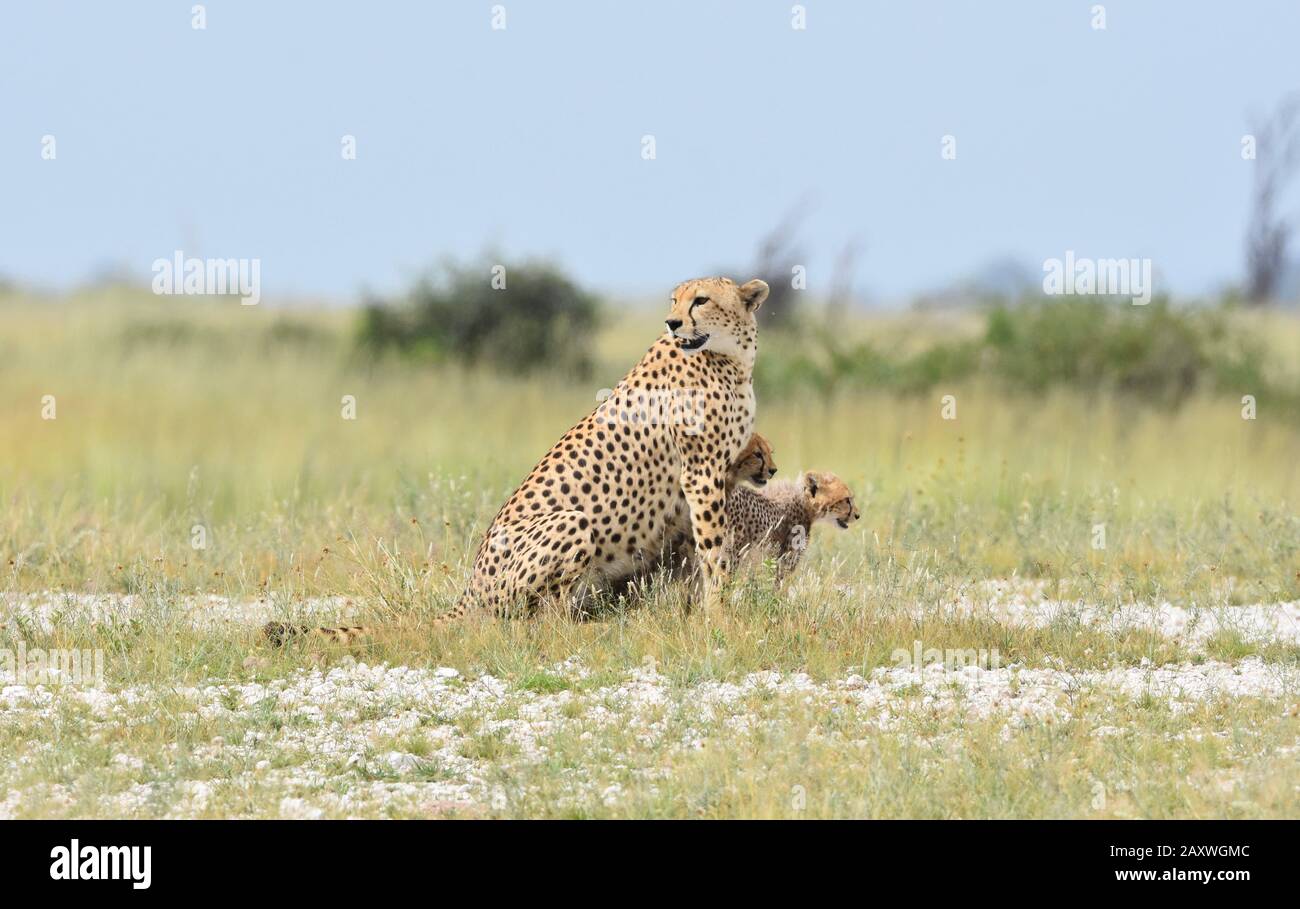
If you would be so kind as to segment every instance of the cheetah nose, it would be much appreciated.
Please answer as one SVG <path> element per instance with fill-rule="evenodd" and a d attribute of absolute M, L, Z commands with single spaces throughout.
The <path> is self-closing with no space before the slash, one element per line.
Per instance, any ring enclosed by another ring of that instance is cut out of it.
<path fill-rule="evenodd" d="M 773 476 L 777 473 L 777 468 L 773 467 L 769 469 L 768 473 L 769 477 Z"/>
<path fill-rule="evenodd" d="M 668 319 L 665 323 L 670 331 L 676 331 L 684 323 L 679 319 Z"/>

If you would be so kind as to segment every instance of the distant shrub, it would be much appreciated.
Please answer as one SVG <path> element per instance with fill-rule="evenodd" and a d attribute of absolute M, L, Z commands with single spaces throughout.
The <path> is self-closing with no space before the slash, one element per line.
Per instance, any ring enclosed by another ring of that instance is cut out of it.
<path fill-rule="evenodd" d="M 984 340 L 991 357 L 992 370 L 1013 385 L 1037 391 L 1056 385 L 1070 385 L 1087 389 L 1111 388 L 1166 403 L 1177 403 L 1199 387 L 1213 385 L 1212 333 L 1223 330 L 1207 311 L 1177 311 L 1160 299 L 1140 308 L 1128 303 L 1084 299 L 1075 301 L 1036 302 L 1013 309 L 997 308 L 989 312 Z"/>
<path fill-rule="evenodd" d="M 1160 298 L 1141 308 L 1107 299 L 1032 300 L 1013 307 L 1000 306 L 987 311 L 983 336 L 968 340 L 940 343 L 914 354 L 889 354 L 868 343 L 846 345 L 831 332 L 803 339 L 793 353 L 778 352 L 759 360 L 756 379 L 770 393 L 804 387 L 825 395 L 841 388 L 877 387 L 902 392 L 925 392 L 942 383 L 984 375 L 1025 391 L 1040 392 L 1053 387 L 1116 391 L 1161 404 L 1176 405 L 1197 390 L 1272 392 L 1277 399 L 1295 401 L 1291 390 L 1273 388 L 1265 371 L 1266 353 L 1261 344 L 1233 329 L 1223 310 L 1176 309 Z"/>
<path fill-rule="evenodd" d="M 121 347 L 127 353 L 155 348 L 188 348 L 220 355 L 236 350 L 246 350 L 253 346 L 268 351 L 292 348 L 307 349 L 323 349 L 335 346 L 335 336 L 311 320 L 283 315 L 274 316 L 264 322 L 236 327 L 227 322 L 203 322 L 179 314 L 164 316 L 144 316 L 127 318 L 117 338 Z"/>
<path fill-rule="evenodd" d="M 446 264 L 437 276 L 421 280 L 401 301 L 372 301 L 364 307 L 357 332 L 361 348 L 374 352 L 392 350 L 433 359 L 455 359 L 472 363 L 485 362 L 515 374 L 549 367 L 585 376 L 591 370 L 591 339 L 600 317 L 599 301 L 551 264 L 530 262 L 504 267 L 504 289 L 493 285 L 493 263 L 485 261 L 471 265 Z"/>

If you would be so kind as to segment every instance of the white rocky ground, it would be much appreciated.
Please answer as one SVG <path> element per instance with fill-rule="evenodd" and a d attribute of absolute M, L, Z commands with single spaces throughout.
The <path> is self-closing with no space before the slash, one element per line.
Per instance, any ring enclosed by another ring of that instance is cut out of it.
<path fill-rule="evenodd" d="M 558 741 L 591 743 L 590 765 L 604 768 L 599 780 L 576 769 L 562 787 L 573 799 L 590 798 L 592 784 L 606 803 L 618 798 L 619 786 L 605 783 L 621 757 L 608 752 L 605 733 L 630 736 L 637 746 L 660 755 L 704 747 L 711 738 L 744 736 L 786 709 L 831 712 L 859 735 L 906 728 L 916 717 L 1001 721 L 1004 739 L 1026 724 L 1065 723 L 1081 697 L 1160 698 L 1176 712 L 1219 697 L 1277 699 L 1279 711 L 1292 711 L 1300 693 L 1300 671 L 1248 658 L 1235 666 L 1216 662 L 1085 671 L 1022 668 L 882 669 L 821 684 L 800 673 L 755 672 L 737 681 L 676 685 L 649 664 L 611 685 L 546 693 L 512 689 L 491 674 L 465 680 L 457 670 L 365 665 L 346 660 L 330 670 L 301 670 L 269 683 L 215 684 L 162 691 L 140 685 L 116 691 L 19 685 L 0 678 L 0 717 L 11 721 L 23 715 L 57 726 L 70 712 L 80 718 L 80 734 L 95 740 L 109 735 L 115 726 L 148 723 L 164 698 L 169 716 L 211 721 L 259 712 L 281 718 L 277 727 L 256 726 L 230 742 L 219 737 L 183 755 L 199 777 L 205 765 L 233 768 L 229 777 L 126 785 L 99 807 L 117 815 L 146 814 L 161 802 L 172 817 L 202 813 L 215 789 L 274 782 L 284 787 L 281 816 L 366 815 L 395 805 L 433 813 L 448 806 L 503 807 L 509 796 L 500 765 L 531 766 L 547 760 Z M 167 756 L 120 753 L 111 759 L 128 776 Z M 555 676 L 577 686 L 587 674 L 575 659 L 551 668 Z M 509 758 L 475 753 L 474 742 L 485 736 L 499 741 Z M 17 810 L 23 794 L 13 791 L 0 800 L 0 818 Z M 1098 724 L 1096 736 L 1127 734 L 1123 728 Z M 56 803 L 69 795 L 56 787 L 44 794 Z M 330 780 L 347 780 L 347 786 L 330 788 Z M 635 770 L 653 777 L 655 766 Z"/>
<path fill-rule="evenodd" d="M 94 594 L 52 591 L 29 594 L 0 593 L 0 624 L 19 622 L 28 627 L 45 632 L 73 623 L 94 625 L 124 623 L 145 615 L 153 618 L 171 615 L 199 629 L 210 629 L 229 624 L 241 624 L 254 627 L 274 619 L 294 619 L 346 613 L 352 602 L 344 597 L 328 597 L 297 599 L 290 604 L 268 597 L 253 599 L 233 599 L 216 595 L 194 595 L 158 598 L 131 594 Z"/>
<path fill-rule="evenodd" d="M 992 722 L 1008 742 L 1021 729 L 1086 717 L 1095 737 L 1132 735 L 1134 730 L 1118 718 L 1125 703 L 1155 699 L 1176 716 L 1206 704 L 1258 699 L 1281 715 L 1294 716 L 1300 699 L 1300 666 L 1249 659 L 1084 670 L 1055 666 L 885 668 L 822 682 L 801 673 L 755 672 L 734 681 L 685 682 L 662 675 L 652 663 L 614 677 L 593 676 L 576 656 L 547 670 L 554 684 L 530 691 L 486 673 L 468 679 L 456 669 L 369 665 L 344 656 L 328 669 L 295 669 L 286 678 L 243 683 L 220 680 L 194 686 L 136 685 L 119 688 L 35 685 L 0 669 L 0 729 L 49 730 L 15 755 L 0 755 L 0 817 L 59 810 L 120 816 L 184 816 L 259 812 L 240 803 L 243 793 L 273 790 L 281 817 L 310 817 L 508 809 L 520 775 L 544 765 L 558 767 L 552 800 L 617 805 L 626 784 L 657 784 L 673 755 L 757 736 L 811 716 L 826 720 L 828 728 L 807 733 L 858 746 L 881 731 L 906 737 L 955 735 L 967 723 Z M 944 610 L 992 615 L 1012 626 L 1074 621 L 1117 629 L 1137 625 L 1195 643 L 1226 627 L 1258 641 L 1296 642 L 1297 603 L 1190 610 L 1164 603 L 1131 610 L 1104 610 L 1043 597 L 1041 586 L 1005 583 L 984 585 Z M 160 606 L 138 598 L 50 595 L 0 597 L 0 623 L 44 627 L 63 622 L 112 623 Z M 192 598 L 163 608 L 200 627 L 229 622 L 252 624 L 285 614 L 279 603 Z M 78 790 L 32 779 L 58 779 L 73 747 L 91 750 L 99 781 Z M 347 613 L 344 600 L 296 603 L 295 615 Z M 172 731 L 155 739 L 144 733 L 161 721 Z"/>
<path fill-rule="evenodd" d="M 1045 582 L 1015 579 L 987 581 L 973 585 L 966 594 L 931 611 L 943 615 L 982 615 L 1011 626 L 1040 627 L 1066 622 L 1117 632 L 1132 628 L 1151 630 L 1196 648 L 1220 632 L 1233 632 L 1249 643 L 1300 643 L 1300 601 L 1242 605 L 1208 604 L 1179 605 L 1169 602 L 1115 602 L 1097 606 L 1079 598 L 1058 599 L 1048 596 Z M 146 613 L 156 616 L 161 609 L 199 628 L 213 628 L 225 624 L 258 625 L 274 619 L 304 620 L 312 616 L 340 617 L 345 622 L 352 603 L 344 597 L 326 597 L 280 602 L 271 597 L 238 601 L 215 595 L 159 599 L 132 595 L 49 592 L 30 594 L 0 593 L 0 622 L 22 621 L 45 632 L 66 622 L 103 623 L 123 622 Z"/>
<path fill-rule="evenodd" d="M 1114 632 L 1137 628 L 1153 631 L 1172 639 L 1179 639 L 1194 647 L 1221 632 L 1231 632 L 1251 643 L 1300 643 L 1300 601 L 1240 605 L 1210 604 L 1187 606 L 1166 602 L 1090 604 L 1080 599 L 1055 599 L 1048 596 L 1044 582 L 997 580 L 976 585 L 972 592 L 945 607 L 955 614 L 981 614 L 1010 625 L 1045 627 L 1057 622 L 1070 622 Z"/>

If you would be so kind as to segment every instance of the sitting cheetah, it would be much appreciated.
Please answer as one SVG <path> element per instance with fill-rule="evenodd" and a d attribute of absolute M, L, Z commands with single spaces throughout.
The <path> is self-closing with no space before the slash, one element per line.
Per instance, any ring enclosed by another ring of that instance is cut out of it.
<path fill-rule="evenodd" d="M 750 438 L 754 416 L 752 374 L 757 348 L 756 313 L 769 293 L 768 284 L 758 279 L 739 286 L 725 277 L 685 281 L 673 291 L 667 329 L 606 400 L 558 441 L 499 511 L 477 552 L 470 582 L 453 616 L 480 605 L 500 612 L 518 605 L 529 611 L 546 598 L 569 604 L 580 580 L 606 587 L 642 573 L 661 558 L 674 527 L 688 520 L 703 578 L 706 612 L 717 605 L 720 586 L 730 568 L 724 545 L 726 474 Z"/>
<path fill-rule="evenodd" d="M 760 492 L 739 485 L 727 499 L 728 543 L 730 551 L 737 559 L 751 553 L 777 556 L 777 580 L 783 579 L 796 568 L 806 548 L 813 524 L 823 520 L 844 528 L 861 517 L 851 491 L 835 473 L 809 472 L 792 482 L 775 483 Z"/>
<path fill-rule="evenodd" d="M 729 496 L 738 484 L 747 482 L 762 487 L 777 472 L 771 447 L 764 437 L 755 433 L 728 470 L 725 484 Z M 277 646 L 297 635 L 315 634 L 337 643 L 347 644 L 362 640 L 374 634 L 370 626 L 350 626 L 328 627 L 296 626 L 278 622 L 271 622 L 264 626 L 263 633 Z M 675 538 L 672 559 L 663 560 L 666 567 L 671 561 L 675 575 L 681 577 L 688 573 L 691 562 L 692 539 L 687 526 L 685 533 Z M 627 593 L 638 578 L 629 576 L 612 583 L 610 593 L 614 596 Z"/>
<path fill-rule="evenodd" d="M 673 290 L 667 328 L 604 402 L 561 437 L 499 510 L 477 551 L 469 583 L 457 605 L 441 619 L 454 619 L 477 607 L 508 615 L 516 607 L 530 613 L 545 598 L 571 606 L 580 581 L 606 587 L 645 572 L 672 545 L 672 528 L 686 524 L 691 530 L 703 580 L 706 613 L 719 606 L 721 584 L 730 569 L 725 540 L 727 473 L 751 436 L 754 417 L 752 375 L 757 349 L 756 313 L 770 292 L 767 284 L 757 278 L 739 286 L 729 278 L 713 277 L 685 281 Z M 272 622 L 263 631 L 276 642 L 305 629 Z M 349 638 L 368 629 L 331 629 Z"/>

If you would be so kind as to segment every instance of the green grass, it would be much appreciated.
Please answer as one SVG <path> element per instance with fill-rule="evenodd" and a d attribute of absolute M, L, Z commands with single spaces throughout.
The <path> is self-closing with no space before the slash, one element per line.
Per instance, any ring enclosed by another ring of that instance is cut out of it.
<path fill-rule="evenodd" d="M 753 672 L 805 673 L 818 685 L 889 666 L 898 647 L 997 649 L 1004 663 L 1092 670 L 1215 660 L 1296 667 L 1297 648 L 1220 632 L 1199 649 L 1155 633 L 1060 621 L 1042 628 L 1012 626 L 945 608 L 987 578 L 1039 579 L 1045 592 L 1107 608 L 1162 600 L 1205 611 L 1300 599 L 1300 427 L 1260 403 L 1258 420 L 1242 421 L 1240 400 L 1198 393 L 1175 410 L 1107 394 L 1020 393 L 975 381 L 910 397 L 866 389 L 853 395 L 760 397 L 757 427 L 772 440 L 782 475 L 813 468 L 838 472 L 857 492 L 864 518 L 846 533 L 820 527 L 796 583 L 779 591 L 763 571 L 737 579 L 727 617 L 712 628 L 690 614 L 687 592 L 671 585 L 598 621 L 471 622 L 435 630 L 426 621 L 458 596 L 476 538 L 515 483 L 652 341 L 657 314 L 616 319 L 597 341 L 597 376 L 588 384 L 355 358 L 346 314 L 176 302 L 88 300 L 42 304 L 0 300 L 0 590 L 0 646 L 103 648 L 108 690 L 156 693 L 107 723 L 75 697 L 60 693 L 45 713 L 0 708 L 0 801 L 15 815 L 278 815 L 286 798 L 323 803 L 326 815 L 549 816 L 1294 816 L 1297 806 L 1295 698 L 1209 701 L 1185 710 L 1099 691 L 1084 697 L 1063 727 L 1032 725 L 1003 740 L 1003 719 L 971 720 L 914 712 L 891 734 L 856 714 L 780 696 L 743 703 L 762 722 L 738 734 L 722 717 L 687 717 L 679 704 L 701 685 L 734 683 Z M 355 662 L 458 670 L 447 691 L 469 691 L 488 675 L 505 685 L 492 713 L 451 714 L 439 705 L 383 701 L 317 718 L 273 700 L 247 706 L 240 691 Z M 220 622 L 196 629 L 181 604 L 198 593 L 275 602 L 288 620 L 309 597 L 340 596 L 327 621 L 383 623 L 379 638 L 349 651 L 312 645 L 267 649 L 252 623 Z M 651 664 L 673 691 L 654 736 L 701 739 L 702 749 L 669 748 L 646 739 L 644 725 L 589 725 L 611 691 Z M 110 627 L 69 608 L 48 631 L 12 611 L 24 594 L 55 589 L 138 595 L 139 614 Z M 905 346 L 944 329 L 927 318 L 853 322 L 847 333 Z M 555 707 L 540 759 L 500 730 L 528 719 L 537 702 Z M 455 795 L 466 761 L 499 792 L 487 803 Z M 336 723 L 351 751 L 324 755 L 304 744 L 323 724 Z M 417 782 L 452 787 L 432 801 L 374 795 Z M 1281 320 L 1263 327 L 1282 350 L 1295 348 L 1296 326 Z M 208 711 L 181 690 L 223 689 Z M 41 420 L 42 395 L 56 396 L 57 420 Z M 940 397 L 955 395 L 957 419 L 942 420 Z M 342 396 L 355 395 L 357 420 L 341 418 Z M 1122 736 L 1095 736 L 1099 725 L 1130 730 Z M 1093 548 L 1096 525 L 1105 525 L 1105 549 Z M 763 351 L 799 342 L 771 337 Z M 353 808 L 326 799 L 353 793 Z"/>

